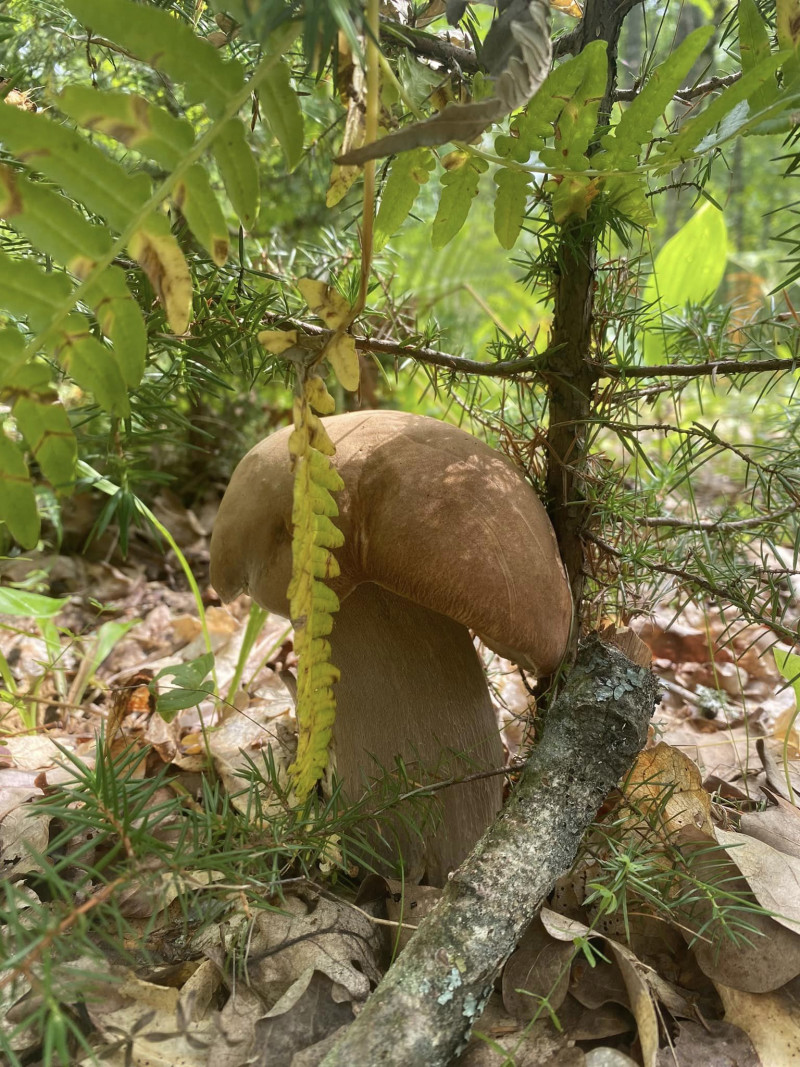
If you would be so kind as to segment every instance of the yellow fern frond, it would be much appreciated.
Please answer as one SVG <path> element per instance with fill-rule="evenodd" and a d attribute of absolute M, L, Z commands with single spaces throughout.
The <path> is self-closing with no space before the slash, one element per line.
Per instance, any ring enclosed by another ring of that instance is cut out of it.
<path fill-rule="evenodd" d="M 329 460 L 335 449 L 316 412 L 326 413 L 333 410 L 333 401 L 320 377 L 303 375 L 301 395 L 294 400 L 294 428 L 290 438 L 290 449 L 295 461 L 293 509 L 293 568 L 289 591 L 291 614 L 295 628 L 295 649 L 298 657 L 297 716 L 299 730 L 297 758 L 289 769 L 296 795 L 302 799 L 308 795 L 326 768 L 335 708 L 333 687 L 340 673 L 330 662 L 330 644 L 324 639 L 333 628 L 333 615 L 339 606 L 338 597 L 323 581 L 339 574 L 339 568 L 331 550 L 343 544 L 343 536 L 332 520 L 338 515 L 338 508 L 332 494 L 343 487 L 343 482 Z"/>

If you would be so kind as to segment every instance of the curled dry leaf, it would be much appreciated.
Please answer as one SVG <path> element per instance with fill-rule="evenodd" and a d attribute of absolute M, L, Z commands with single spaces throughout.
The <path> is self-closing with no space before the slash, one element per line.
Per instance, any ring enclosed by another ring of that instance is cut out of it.
<path fill-rule="evenodd" d="M 454 141 L 469 142 L 475 140 L 490 125 L 524 104 L 534 95 L 549 73 L 552 53 L 549 29 L 549 9 L 547 0 L 510 0 L 493 23 L 486 37 L 481 54 L 481 62 L 494 79 L 494 93 L 490 98 L 463 104 L 450 104 L 431 118 L 414 124 L 365 146 L 343 151 L 337 162 L 344 166 L 360 165 L 367 161 L 425 146 L 441 145 Z"/>
<path fill-rule="evenodd" d="M 324 321 L 326 326 L 330 329 L 337 329 L 347 321 L 351 311 L 350 306 L 344 297 L 332 286 L 322 281 L 309 278 L 302 278 L 297 282 L 297 287 L 310 310 Z"/>
<path fill-rule="evenodd" d="M 640 753 L 624 785 L 624 794 L 631 806 L 642 811 L 643 815 L 651 818 L 655 814 L 666 838 L 689 825 L 708 833 L 712 832 L 710 797 L 703 787 L 700 773 L 696 765 L 678 749 L 663 742 Z"/>

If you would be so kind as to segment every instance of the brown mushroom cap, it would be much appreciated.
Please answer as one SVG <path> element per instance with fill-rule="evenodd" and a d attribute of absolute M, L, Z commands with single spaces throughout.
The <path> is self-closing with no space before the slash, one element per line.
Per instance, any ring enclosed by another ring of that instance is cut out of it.
<path fill-rule="evenodd" d="M 323 419 L 337 450 L 333 461 L 346 486 L 337 497 L 345 545 L 336 553 L 342 575 L 330 583 L 343 600 L 358 584 L 370 581 L 469 627 L 495 652 L 541 675 L 555 670 L 566 649 L 571 625 L 571 597 L 552 527 L 536 494 L 509 460 L 463 430 L 434 419 L 396 411 L 363 411 Z M 211 540 L 211 582 L 226 602 L 246 590 L 265 608 L 288 617 L 287 591 L 291 570 L 292 473 L 288 453 L 288 428 L 261 441 L 238 465 L 222 502 Z"/>

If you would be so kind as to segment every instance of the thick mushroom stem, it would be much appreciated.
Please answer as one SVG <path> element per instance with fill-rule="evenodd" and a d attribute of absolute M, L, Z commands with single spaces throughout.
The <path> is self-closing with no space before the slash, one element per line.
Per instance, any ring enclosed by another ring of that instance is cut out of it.
<path fill-rule="evenodd" d="M 332 660 L 342 673 L 336 688 L 337 710 L 334 739 L 337 772 L 349 797 L 357 797 L 368 782 L 393 769 L 400 754 L 412 781 L 426 783 L 503 766 L 503 751 L 484 673 L 467 627 L 371 583 L 363 583 L 342 601 L 331 636 Z M 388 824 L 381 818 L 383 837 L 397 836 L 390 852 L 402 855 L 406 876 L 440 886 L 464 859 L 502 805 L 502 775 L 445 787 L 425 802 L 435 808 L 428 814 L 416 806 Z M 404 818 L 418 822 L 428 816 L 437 828 L 418 836 L 405 825 Z"/>

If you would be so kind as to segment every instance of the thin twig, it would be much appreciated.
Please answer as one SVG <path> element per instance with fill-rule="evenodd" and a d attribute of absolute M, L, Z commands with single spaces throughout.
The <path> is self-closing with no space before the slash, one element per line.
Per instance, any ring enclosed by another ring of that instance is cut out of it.
<path fill-rule="evenodd" d="M 380 355 L 389 355 L 407 358 L 460 373 L 480 375 L 485 377 L 506 378 L 528 373 L 540 373 L 544 371 L 548 353 L 489 363 L 458 356 L 433 348 L 417 346 L 411 342 L 367 337 L 355 337 L 356 350 Z M 596 364 L 597 377 L 618 380 L 630 378 L 695 377 L 718 374 L 727 375 L 739 373 L 788 372 L 800 368 L 800 360 L 792 357 L 749 361 L 729 360 L 684 364 L 679 363 L 653 366 L 613 366 L 606 364 Z M 275 312 L 265 312 L 263 318 L 265 322 L 301 331 L 308 338 L 316 339 L 325 345 L 333 332 L 316 325 Z"/>
<path fill-rule="evenodd" d="M 725 88 L 737 82 L 742 76 L 742 72 L 738 71 L 730 75 L 713 77 L 690 88 L 682 89 L 676 91 L 672 98 L 681 102 L 689 103 L 714 91 Z M 629 89 L 618 90 L 615 94 L 614 99 L 619 102 L 633 101 L 641 91 L 641 86 L 637 85 Z"/>
<path fill-rule="evenodd" d="M 426 56 L 442 63 L 451 69 L 456 68 L 465 73 L 476 73 L 482 68 L 474 51 L 453 44 L 446 40 L 421 30 L 411 28 L 387 19 L 381 19 L 381 36 L 399 42 L 416 54 Z"/>
<path fill-rule="evenodd" d="M 793 504 L 771 514 L 738 520 L 686 520 L 674 517 L 647 517 L 635 520 L 638 525 L 654 528 L 664 527 L 698 531 L 725 531 L 755 528 L 762 526 L 766 523 L 778 521 L 786 516 L 797 512 L 797 506 Z"/>

